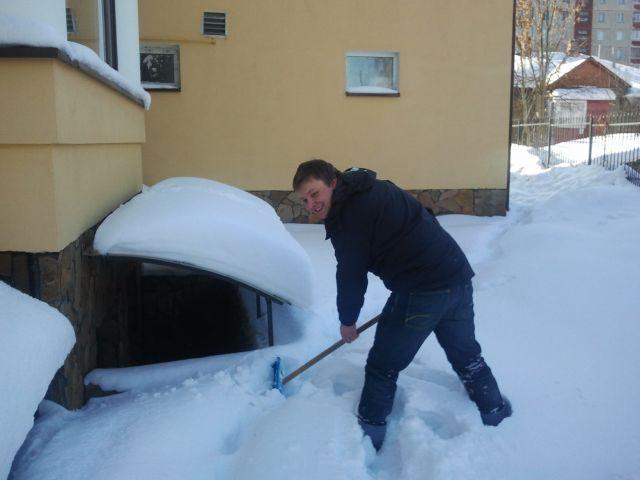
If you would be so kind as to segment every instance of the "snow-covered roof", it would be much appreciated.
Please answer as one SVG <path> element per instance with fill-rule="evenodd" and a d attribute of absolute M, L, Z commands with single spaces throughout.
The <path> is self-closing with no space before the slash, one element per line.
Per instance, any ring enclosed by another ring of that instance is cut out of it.
<path fill-rule="evenodd" d="M 168 261 L 191 266 L 233 279 L 277 298 L 302 307 L 312 304 L 314 276 L 308 255 L 287 231 L 272 207 L 262 200 L 240 189 L 209 179 L 178 177 L 165 180 L 142 192 L 108 216 L 98 229 L 94 241 L 94 249 L 105 255 L 131 256 Z"/>
<path fill-rule="evenodd" d="M 142 87 L 139 83 L 132 82 L 107 64 L 91 49 L 83 45 L 68 41 L 48 24 L 27 18 L 4 14 L 0 14 L 0 47 L 20 46 L 41 47 L 49 47 L 57 49 L 63 58 L 76 65 L 81 69 L 100 78 L 105 80 L 123 93 L 132 97 L 144 105 L 145 109 L 150 109 L 151 97 Z"/>
<path fill-rule="evenodd" d="M 551 94 L 555 100 L 601 100 L 613 101 L 616 99 L 616 95 L 612 90 L 607 88 L 587 87 L 580 87 L 578 88 L 563 88 L 555 89 Z"/>
<path fill-rule="evenodd" d="M 569 57 L 565 54 L 561 52 L 552 52 L 550 56 L 547 75 L 547 83 L 551 84 L 587 60 L 589 57 L 581 54 L 573 57 Z M 527 87 L 534 87 L 534 79 L 539 74 L 540 66 L 540 62 L 535 58 L 522 57 L 519 55 L 515 55 L 514 62 L 514 81 L 516 85 L 524 82 Z"/>
<path fill-rule="evenodd" d="M 624 65 L 610 61 L 595 57 L 592 58 L 596 61 L 614 73 L 625 81 L 630 84 L 632 88 L 640 88 L 640 68 Z"/>
<path fill-rule="evenodd" d="M 45 395 L 48 387 L 57 370 L 62 366 L 67 355 L 75 343 L 74 331 L 67 319 L 58 311 L 46 304 L 14 289 L 0 281 L 0 463 L 0 479 L 7 478 L 15 454 L 33 425 L 34 413 Z"/>
<path fill-rule="evenodd" d="M 613 74 L 633 87 L 640 87 L 640 69 L 633 67 L 622 65 L 602 59 L 581 54 L 574 56 L 569 56 L 561 52 L 555 52 L 551 54 L 547 75 L 547 84 L 550 85 L 585 62 L 590 59 L 601 65 Z M 522 83 L 523 79 L 527 87 L 534 87 L 534 79 L 539 71 L 539 63 L 538 59 L 521 58 L 519 55 L 515 55 L 514 62 L 514 83 L 518 85 Z"/>

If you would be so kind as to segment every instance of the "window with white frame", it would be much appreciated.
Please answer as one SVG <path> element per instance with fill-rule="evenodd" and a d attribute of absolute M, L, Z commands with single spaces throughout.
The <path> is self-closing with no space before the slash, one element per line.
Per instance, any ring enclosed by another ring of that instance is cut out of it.
<path fill-rule="evenodd" d="M 631 33 L 631 40 L 638 41 L 640 40 L 640 30 L 632 30 Z"/>
<path fill-rule="evenodd" d="M 348 52 L 346 55 L 346 91 L 347 95 L 378 95 L 399 96 L 399 77 L 398 73 L 399 63 L 399 52 Z"/>
<path fill-rule="evenodd" d="M 621 12 L 616 14 L 616 19 L 617 23 L 624 23 L 624 13 Z"/>
<path fill-rule="evenodd" d="M 633 22 L 635 23 L 640 22 L 640 12 L 634 12 L 633 15 Z"/>
<path fill-rule="evenodd" d="M 604 31 L 602 30 L 595 30 L 595 37 L 597 41 L 603 41 L 604 39 Z"/>
<path fill-rule="evenodd" d="M 604 23 L 606 20 L 606 12 L 598 12 L 597 18 L 597 22 L 600 23 Z"/>
<path fill-rule="evenodd" d="M 616 31 L 616 41 L 622 41 L 624 36 L 623 31 L 618 31 L 620 30 Z"/>

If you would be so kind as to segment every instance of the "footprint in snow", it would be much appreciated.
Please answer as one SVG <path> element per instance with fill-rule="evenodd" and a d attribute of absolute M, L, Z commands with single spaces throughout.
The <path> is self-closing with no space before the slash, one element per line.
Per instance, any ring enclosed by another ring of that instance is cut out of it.
<path fill-rule="evenodd" d="M 456 375 L 439 370 L 424 367 L 420 365 L 412 365 L 401 374 L 410 378 L 435 384 L 454 392 L 464 392 L 464 389 L 460 381 Z"/>
<path fill-rule="evenodd" d="M 440 411 L 438 412 L 430 411 L 415 414 L 429 429 L 437 436 L 444 440 L 448 440 L 454 438 L 463 434 L 467 429 L 464 425 L 460 423 L 450 411 Z"/>

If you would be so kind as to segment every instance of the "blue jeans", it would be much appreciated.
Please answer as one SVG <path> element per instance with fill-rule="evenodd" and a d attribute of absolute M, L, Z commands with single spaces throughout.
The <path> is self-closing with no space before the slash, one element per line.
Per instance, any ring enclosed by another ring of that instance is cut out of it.
<path fill-rule="evenodd" d="M 384 425 L 393 405 L 398 374 L 409 365 L 428 336 L 433 331 L 447 358 L 463 384 L 470 398 L 484 414 L 502 406 L 502 397 L 493 374 L 481 355 L 481 348 L 474 336 L 473 286 L 469 283 L 441 290 L 418 292 L 393 292 L 388 299 L 377 327 L 374 343 L 369 353 L 365 369 L 365 381 L 358 410 L 359 420 L 374 425 Z"/>

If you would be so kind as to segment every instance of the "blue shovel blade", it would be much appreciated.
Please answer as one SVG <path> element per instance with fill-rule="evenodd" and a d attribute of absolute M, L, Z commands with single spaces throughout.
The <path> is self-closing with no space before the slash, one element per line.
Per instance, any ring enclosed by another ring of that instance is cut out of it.
<path fill-rule="evenodd" d="M 282 394 L 283 390 L 283 385 L 282 381 L 284 377 L 284 375 L 281 358 L 277 356 L 275 361 L 272 365 L 273 371 L 273 378 L 272 387 L 279 390 Z"/>

